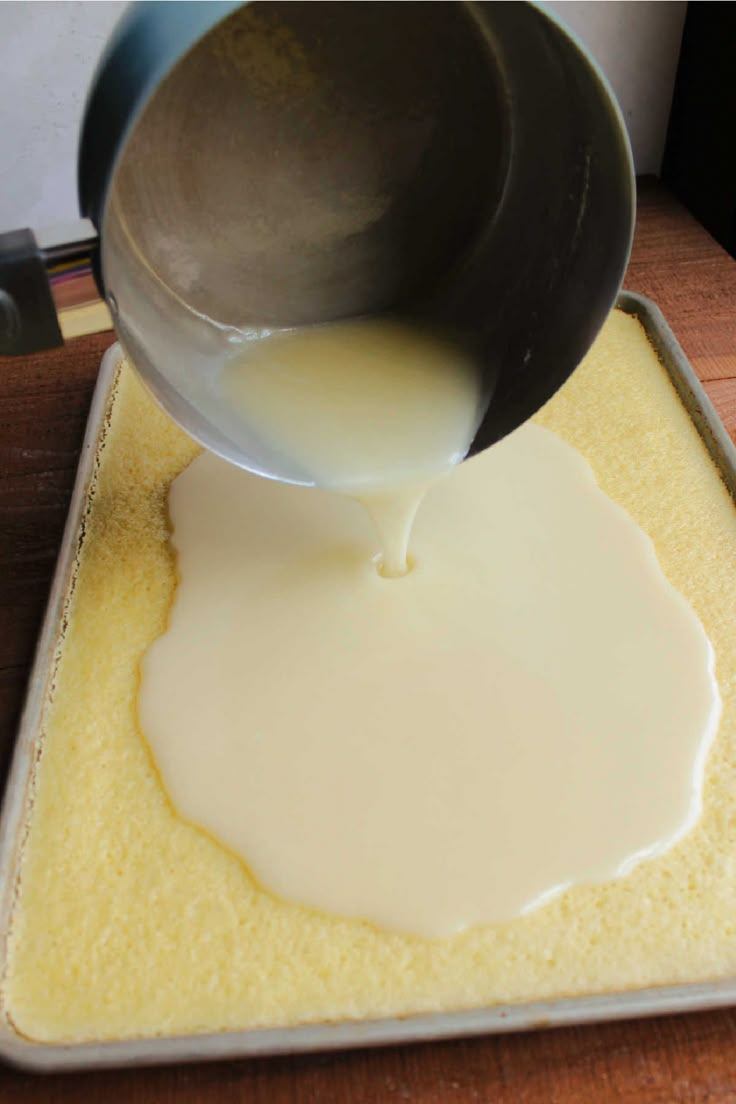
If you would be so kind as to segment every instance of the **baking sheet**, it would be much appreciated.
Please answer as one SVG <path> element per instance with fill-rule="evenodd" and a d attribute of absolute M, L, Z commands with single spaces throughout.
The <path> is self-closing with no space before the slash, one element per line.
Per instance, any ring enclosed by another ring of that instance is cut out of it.
<path fill-rule="evenodd" d="M 315 1024 L 289 1028 L 66 1045 L 37 1044 L 18 1035 L 3 1010 L 0 1019 L 0 1056 L 13 1063 L 34 1070 L 71 1069 L 230 1058 L 345 1048 L 496 1033 L 713 1008 L 736 1003 L 736 977 L 713 982 L 505 1005 L 468 1011 L 380 1020 Z M 32 779 L 40 738 L 41 715 L 53 673 L 58 640 L 73 575 L 75 559 L 98 447 L 121 358 L 120 349 L 115 345 L 104 357 L 90 413 L 59 560 L 32 671 L 0 821 L 0 972 L 4 977 L 7 938 L 28 815 Z M 617 306 L 640 320 L 736 503 L 736 450 L 662 315 L 653 303 L 635 294 L 623 293 Z"/>

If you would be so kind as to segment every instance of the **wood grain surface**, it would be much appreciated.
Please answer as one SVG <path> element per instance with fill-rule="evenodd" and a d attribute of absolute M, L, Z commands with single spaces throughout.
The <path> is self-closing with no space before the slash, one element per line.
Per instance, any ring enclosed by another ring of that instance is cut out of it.
<path fill-rule="evenodd" d="M 0 1068 L 0 1104 L 63 1104 L 110 1101 L 122 1104 L 343 1104 L 462 1104 L 576 1104 L 621 1101 L 656 1104 L 736 1102 L 736 1010 L 661 1019 L 360 1052 L 146 1070 L 40 1076 Z M 7 764 L 27 676 L 65 518 L 86 417 L 101 354 L 114 338 L 108 332 L 70 342 L 64 349 L 20 360 L 0 360 L 0 766 Z M 637 234 L 625 286 L 650 296 L 659 304 L 730 431 L 736 439 L 736 265 L 655 181 L 641 183 Z"/>

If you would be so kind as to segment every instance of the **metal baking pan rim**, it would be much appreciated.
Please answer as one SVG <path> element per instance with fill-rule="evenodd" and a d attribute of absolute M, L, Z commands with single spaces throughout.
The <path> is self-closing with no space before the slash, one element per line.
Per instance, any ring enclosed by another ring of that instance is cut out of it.
<path fill-rule="evenodd" d="M 486 1008 L 373 1020 L 326 1022 L 271 1029 L 255 1029 L 195 1035 L 147 1037 L 101 1042 L 50 1044 L 28 1040 L 14 1030 L 5 1010 L 0 1021 L 0 1058 L 17 1067 L 39 1072 L 103 1068 L 303 1053 L 494 1034 L 712 1009 L 736 1004 L 736 976 L 719 980 L 492 1006 Z M 0 968 L 4 977 L 9 925 L 18 877 L 43 707 L 53 670 L 56 647 L 73 578 L 79 532 L 95 470 L 96 455 L 122 356 L 117 344 L 104 355 L 90 411 L 71 503 L 46 613 L 35 656 L 0 818 Z M 659 309 L 645 297 L 624 291 L 616 305 L 641 321 L 651 342 L 705 444 L 731 496 L 736 503 L 736 449 Z"/>

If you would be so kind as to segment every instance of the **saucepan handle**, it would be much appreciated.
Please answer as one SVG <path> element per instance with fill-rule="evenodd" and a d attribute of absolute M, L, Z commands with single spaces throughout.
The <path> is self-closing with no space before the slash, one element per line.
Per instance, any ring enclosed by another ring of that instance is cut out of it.
<path fill-rule="evenodd" d="M 90 223 L 80 224 L 80 233 L 72 240 L 58 241 L 53 231 L 35 233 L 29 229 L 17 230 L 0 234 L 0 355 L 25 355 L 63 345 L 63 340 L 50 281 L 73 271 L 75 266 L 93 266 L 98 250 L 98 240 Z"/>

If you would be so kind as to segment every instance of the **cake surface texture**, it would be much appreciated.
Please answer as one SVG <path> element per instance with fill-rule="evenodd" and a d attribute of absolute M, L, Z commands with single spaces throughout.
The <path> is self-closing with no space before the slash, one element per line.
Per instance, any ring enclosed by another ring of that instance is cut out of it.
<path fill-rule="evenodd" d="M 166 503 L 169 484 L 200 451 L 153 402 L 126 364 L 118 376 L 88 514 L 50 699 L 45 708 L 31 807 L 8 943 L 2 998 L 5 1013 L 17 1032 L 36 1041 L 58 1043 L 206 1032 L 423 1013 L 726 977 L 736 972 L 736 578 L 736 515 L 731 498 L 638 321 L 614 311 L 580 369 L 536 418 L 588 457 L 600 486 L 652 537 L 665 575 L 693 606 L 712 642 L 723 707 L 719 733 L 708 757 L 701 818 L 692 831 L 667 853 L 604 885 L 575 887 L 529 915 L 434 941 L 382 931 L 367 923 L 338 919 L 276 898 L 258 887 L 242 862 L 203 832 L 177 817 L 163 789 L 137 722 L 138 665 L 152 641 L 164 631 L 176 586 L 176 565 L 169 545 Z"/>

